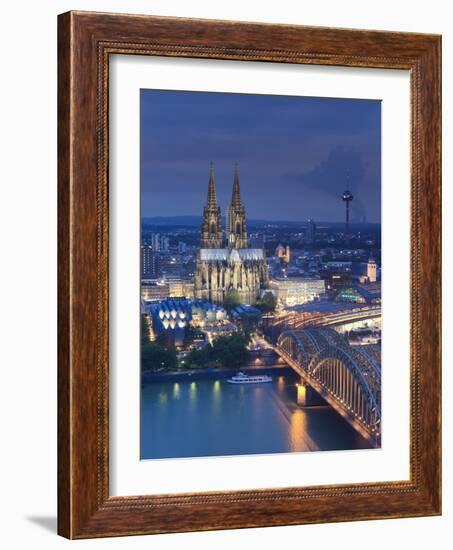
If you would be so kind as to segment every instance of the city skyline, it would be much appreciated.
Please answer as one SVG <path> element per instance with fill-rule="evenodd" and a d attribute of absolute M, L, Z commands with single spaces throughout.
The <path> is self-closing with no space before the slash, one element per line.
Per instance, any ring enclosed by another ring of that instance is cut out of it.
<path fill-rule="evenodd" d="M 380 102 L 368 100 L 271 96 L 198 92 L 177 92 L 154 90 L 141 90 L 142 121 L 141 152 L 142 218 L 186 216 L 199 216 L 198 204 L 205 200 L 210 161 L 214 162 L 218 198 L 223 212 L 230 199 L 235 162 L 238 162 L 244 200 L 250 219 L 301 222 L 309 218 L 335 223 L 344 221 L 344 207 L 340 196 L 347 187 L 354 193 L 351 222 L 365 220 L 370 223 L 380 222 Z M 301 201 L 284 200 L 295 196 Z M 252 200 L 258 194 L 260 201 Z M 173 200 L 168 201 L 169 192 Z"/>
<path fill-rule="evenodd" d="M 141 396 L 140 459 L 260 454 L 379 448 L 381 444 L 381 338 L 380 101 L 141 90 L 141 290 Z"/>

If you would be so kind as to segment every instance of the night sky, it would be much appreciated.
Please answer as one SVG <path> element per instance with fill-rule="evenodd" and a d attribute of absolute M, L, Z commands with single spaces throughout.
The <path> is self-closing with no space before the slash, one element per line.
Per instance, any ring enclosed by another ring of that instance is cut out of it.
<path fill-rule="evenodd" d="M 231 197 L 234 161 L 238 161 L 242 196 L 249 219 L 304 221 L 310 217 L 318 221 L 336 222 L 344 220 L 344 206 L 339 197 L 347 187 L 355 195 L 351 207 L 351 219 L 355 221 L 380 222 L 380 180 L 381 102 L 373 100 L 343 99 L 149 90 L 141 90 L 141 185 L 143 217 L 192 215 L 200 216 L 206 199 L 210 160 L 214 161 L 218 199 L 224 216 Z"/>

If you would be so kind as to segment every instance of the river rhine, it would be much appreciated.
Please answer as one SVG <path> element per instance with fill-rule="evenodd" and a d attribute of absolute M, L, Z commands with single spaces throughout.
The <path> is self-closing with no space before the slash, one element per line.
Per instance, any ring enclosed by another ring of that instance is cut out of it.
<path fill-rule="evenodd" d="M 337 413 L 329 405 L 303 408 L 296 404 L 296 375 L 275 376 L 272 383 L 244 385 L 228 384 L 226 378 L 211 380 L 151 382 L 143 385 L 141 408 L 141 458 L 145 459 L 297 452 L 370 448 L 369 444 Z"/>

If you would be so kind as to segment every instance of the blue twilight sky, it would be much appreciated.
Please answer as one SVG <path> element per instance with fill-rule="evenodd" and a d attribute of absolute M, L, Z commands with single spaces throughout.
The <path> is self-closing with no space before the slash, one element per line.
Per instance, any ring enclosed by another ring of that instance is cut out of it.
<path fill-rule="evenodd" d="M 141 90 L 141 188 L 142 217 L 192 215 L 201 215 L 206 196 L 210 161 L 214 161 L 217 195 L 224 216 L 231 197 L 234 161 L 238 161 L 242 196 L 249 219 L 304 221 L 310 217 L 320 221 L 343 221 L 344 209 L 340 196 L 347 187 L 355 195 L 351 207 L 351 219 L 380 223 L 381 135 L 381 101 L 367 100 L 151 90 Z"/>

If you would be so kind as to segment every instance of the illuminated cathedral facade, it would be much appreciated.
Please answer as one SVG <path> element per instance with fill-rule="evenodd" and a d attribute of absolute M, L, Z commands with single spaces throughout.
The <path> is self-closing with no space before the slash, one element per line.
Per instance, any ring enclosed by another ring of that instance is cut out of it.
<path fill-rule="evenodd" d="M 248 304 L 254 304 L 260 296 L 261 290 L 268 287 L 268 268 L 265 257 L 265 251 L 261 249 L 248 247 L 246 215 L 240 192 L 238 169 L 236 164 L 234 175 L 232 198 L 227 214 L 226 232 L 224 237 L 221 221 L 221 210 L 218 204 L 216 193 L 213 164 L 211 166 L 206 204 L 204 208 L 201 229 L 200 249 L 197 258 L 194 283 L 194 291 L 196 299 L 202 299 L 221 304 L 229 291 L 237 291 L 241 303 Z"/>

